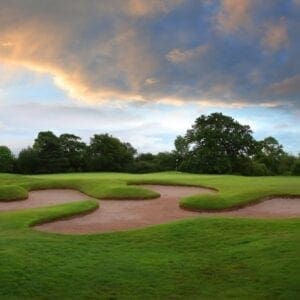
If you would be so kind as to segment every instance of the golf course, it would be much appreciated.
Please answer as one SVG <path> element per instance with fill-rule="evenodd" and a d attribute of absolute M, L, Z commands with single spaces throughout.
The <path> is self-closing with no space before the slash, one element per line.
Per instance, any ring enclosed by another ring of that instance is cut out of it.
<path fill-rule="evenodd" d="M 300 300 L 300 0 L 278 0 L 274 1 L 236 0 L 0 0 L 0 300 Z"/>
<path fill-rule="evenodd" d="M 163 172 L 140 175 L 121 173 L 80 173 L 37 175 L 0 174 L 0 299 L 9 299 L 200 299 L 223 298 L 248 299 L 298 299 L 300 294 L 300 177 L 292 176 L 246 177 L 231 175 L 199 175 L 176 172 Z"/>

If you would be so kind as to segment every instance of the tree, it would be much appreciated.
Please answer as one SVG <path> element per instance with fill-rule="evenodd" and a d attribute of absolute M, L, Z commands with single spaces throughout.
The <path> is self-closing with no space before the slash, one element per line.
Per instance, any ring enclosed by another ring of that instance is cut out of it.
<path fill-rule="evenodd" d="M 184 171 L 188 171 L 198 173 L 230 173 L 233 171 L 241 171 L 237 169 L 239 161 L 254 154 L 256 147 L 256 142 L 252 136 L 252 132 L 249 126 L 240 124 L 232 118 L 219 113 L 214 113 L 208 116 L 203 115 L 196 119 L 192 129 L 188 130 L 184 137 L 178 137 L 175 142 L 176 153 L 179 157 L 183 157 L 179 168 Z"/>
<path fill-rule="evenodd" d="M 14 166 L 14 157 L 10 149 L 6 146 L 0 146 L 0 172 L 13 172 Z"/>
<path fill-rule="evenodd" d="M 155 154 L 154 162 L 155 166 L 156 166 L 158 171 L 168 171 L 175 170 L 176 166 L 176 156 L 174 153 L 166 152 L 159 152 L 156 156 Z"/>
<path fill-rule="evenodd" d="M 289 154 L 286 154 L 282 155 L 279 162 L 278 171 L 279 174 L 288 175 L 290 175 L 292 170 L 293 166 L 297 159 L 295 156 Z"/>
<path fill-rule="evenodd" d="M 292 175 L 299 176 L 300 176 L 300 159 L 297 159 L 294 163 L 292 167 Z"/>
<path fill-rule="evenodd" d="M 161 152 L 155 155 L 151 153 L 142 153 L 138 155 L 135 159 L 133 167 L 132 172 L 139 173 L 146 173 L 164 171 L 175 170 L 176 162 L 176 157 L 174 153 L 166 152 Z"/>
<path fill-rule="evenodd" d="M 21 150 L 18 157 L 17 162 L 17 166 L 18 172 L 25 174 L 33 174 L 38 172 L 40 164 L 40 160 L 37 151 L 30 147 L 27 148 L 22 150 Z"/>
<path fill-rule="evenodd" d="M 142 153 L 137 155 L 134 161 L 133 167 L 131 171 L 135 173 L 147 173 L 156 172 L 157 170 L 157 166 L 156 166 L 154 161 L 155 157 L 155 155 L 151 153 Z"/>
<path fill-rule="evenodd" d="M 189 168 L 187 166 L 187 170 L 184 166 L 185 165 L 189 165 L 191 164 L 187 163 L 189 155 L 189 143 L 186 139 L 186 138 L 181 136 L 177 136 L 174 142 L 175 150 L 173 151 L 175 159 L 175 168 L 177 172 L 178 166 L 181 166 L 181 169 L 185 171 L 188 171 Z M 185 163 L 184 161 L 185 159 Z"/>
<path fill-rule="evenodd" d="M 50 131 L 40 132 L 33 145 L 33 149 L 37 152 L 39 159 L 39 164 L 37 169 L 38 173 L 48 173 L 61 172 L 66 170 L 68 163 L 68 161 L 63 157 L 63 153 L 60 145 L 60 141 L 58 137 L 54 133 Z"/>
<path fill-rule="evenodd" d="M 62 155 L 66 162 L 67 171 L 80 171 L 84 170 L 86 166 L 85 161 L 86 157 L 87 145 L 81 141 L 81 138 L 75 135 L 66 133 L 59 136 L 59 142 L 62 153 Z"/>
<path fill-rule="evenodd" d="M 88 149 L 90 158 L 89 163 L 89 169 L 96 171 L 127 171 L 131 169 L 136 151 L 129 143 L 122 143 L 119 139 L 107 134 L 102 134 L 98 135 L 94 135 L 91 139 L 89 150 Z"/>
<path fill-rule="evenodd" d="M 280 173 L 280 165 L 282 160 L 287 157 L 288 154 L 283 150 L 283 146 L 273 137 L 268 137 L 258 143 L 258 151 L 255 158 L 258 162 L 265 164 L 268 169 L 275 175 Z"/>

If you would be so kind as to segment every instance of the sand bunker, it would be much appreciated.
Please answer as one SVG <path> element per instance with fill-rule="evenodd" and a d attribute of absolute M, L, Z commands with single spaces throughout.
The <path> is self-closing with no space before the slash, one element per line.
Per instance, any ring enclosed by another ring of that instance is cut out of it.
<path fill-rule="evenodd" d="M 243 208 L 237 209 L 231 211 L 216 213 L 219 215 L 225 215 L 243 217 L 267 218 L 285 218 L 300 217 L 300 198 L 296 199 L 286 198 L 271 198 L 273 199 L 266 200 L 259 203 L 247 206 Z"/>
<path fill-rule="evenodd" d="M 53 189 L 49 190 L 42 190 L 32 191 L 29 193 L 29 197 L 25 200 L 18 201 L 2 202 L 0 200 L 0 211 L 17 210 L 31 208 L 42 207 L 65 203 L 69 202 L 73 202 L 89 198 L 89 197 L 75 190 L 63 189 Z"/>
<path fill-rule="evenodd" d="M 243 208 L 232 211 L 213 213 L 203 213 L 184 210 L 179 207 L 179 199 L 189 195 L 208 193 L 212 193 L 212 190 L 195 187 L 173 186 L 145 185 L 144 187 L 161 193 L 161 198 L 150 200 L 101 200 L 101 207 L 95 211 L 85 215 L 75 216 L 71 218 L 38 225 L 34 228 L 43 231 L 62 233 L 82 234 L 89 233 L 117 231 L 146 227 L 152 225 L 170 222 L 174 220 L 204 216 L 229 216 L 244 217 L 267 218 L 287 218 L 300 216 L 300 199 L 289 199 L 279 198 L 268 200 Z M 77 191 L 71 190 L 46 190 L 30 192 L 28 200 L 6 203 L 0 203 L 0 210 L 11 210 L 38 207 L 47 206 L 86 199 L 87 196 Z"/>
<path fill-rule="evenodd" d="M 39 230 L 63 233 L 90 233 L 101 232 L 118 231 L 144 227 L 157 224 L 166 223 L 173 220 L 199 216 L 199 213 L 187 211 L 180 208 L 178 203 L 179 199 L 187 195 L 208 193 L 212 192 L 211 190 L 194 187 L 159 186 L 148 185 L 143 187 L 159 192 L 161 194 L 160 198 L 149 200 L 100 200 L 100 209 L 97 210 L 87 215 L 40 225 L 36 226 Z"/>

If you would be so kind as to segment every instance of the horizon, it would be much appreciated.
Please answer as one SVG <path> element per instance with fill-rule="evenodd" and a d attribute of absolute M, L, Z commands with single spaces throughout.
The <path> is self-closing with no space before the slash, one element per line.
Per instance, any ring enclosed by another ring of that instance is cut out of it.
<path fill-rule="evenodd" d="M 172 150 L 176 136 L 184 134 L 200 115 L 221 112 L 232 117 L 245 126 L 249 124 L 257 141 L 269 136 L 275 137 L 288 153 L 297 155 L 300 151 L 300 62 L 298 58 L 300 47 L 300 0 L 259 1 L 255 0 L 201 0 L 157 0 L 91 1 L 87 4 L 82 1 L 64 1 L 0 0 L 0 144 L 8 146 L 16 154 L 23 148 L 31 146 L 38 132 L 50 130 L 56 134 L 69 133 L 76 134 L 87 143 L 93 134 L 108 133 L 132 144 L 138 151 L 155 153 Z"/>

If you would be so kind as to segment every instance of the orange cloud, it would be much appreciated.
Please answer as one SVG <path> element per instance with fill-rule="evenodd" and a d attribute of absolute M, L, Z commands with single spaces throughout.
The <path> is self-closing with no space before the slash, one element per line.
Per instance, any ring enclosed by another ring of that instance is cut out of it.
<path fill-rule="evenodd" d="M 25 67 L 36 72 L 50 74 L 57 85 L 66 91 L 72 98 L 90 102 L 100 103 L 111 100 L 172 102 L 178 104 L 182 101 L 222 100 L 230 104 L 235 99 L 250 97 L 249 102 L 259 103 L 259 96 L 253 91 L 262 80 L 264 73 L 259 64 L 256 66 L 259 71 L 249 74 L 247 67 L 255 62 L 249 62 L 243 53 L 237 53 L 235 44 L 240 43 L 239 39 L 234 43 L 229 43 L 220 35 L 212 34 L 210 24 L 206 25 L 206 19 L 211 17 L 203 7 L 204 3 L 215 8 L 214 1 L 204 0 L 198 3 L 179 0 L 114 0 L 107 1 L 90 0 L 88 5 L 82 0 L 47 1 L 17 0 L 2 2 L 0 13 L 0 64 Z M 221 6 L 216 18 L 219 29 L 226 33 L 238 30 L 250 24 L 254 5 L 258 5 L 256 0 L 221 0 Z M 279 23 L 267 25 L 263 43 L 271 49 L 276 49 L 288 43 L 286 23 L 283 19 Z M 179 10 L 169 18 L 163 16 L 181 4 L 183 5 L 182 16 Z M 191 16 L 194 20 L 186 22 L 187 9 L 194 9 L 193 3 L 198 10 L 192 11 Z M 203 28 L 199 28 L 197 18 L 205 19 Z M 255 53 L 258 47 L 253 47 L 248 53 Z M 256 31 L 249 41 L 258 36 Z M 201 43 L 209 43 L 209 46 L 205 44 L 197 47 Z M 249 78 L 241 78 L 248 73 Z"/>
<path fill-rule="evenodd" d="M 278 95 L 284 95 L 299 94 L 300 92 L 300 75 L 295 75 L 297 76 L 290 77 L 283 80 L 279 82 L 273 84 L 267 89 L 271 92 Z"/>
<path fill-rule="evenodd" d="M 253 4 L 253 0 L 221 0 L 221 7 L 216 19 L 219 30 L 227 33 L 236 31 L 245 26 L 249 25 L 251 19 L 250 14 Z"/>
<path fill-rule="evenodd" d="M 145 1 L 141 0 L 129 0 L 128 8 L 130 13 L 134 15 L 140 16 L 144 16 L 156 14 L 156 13 L 161 12 L 166 13 L 170 11 L 170 10 L 183 2 L 183 0 L 149 0 Z"/>
<path fill-rule="evenodd" d="M 263 45 L 270 50 L 275 50 L 273 51 L 280 49 L 280 48 L 288 46 L 289 42 L 289 39 L 287 26 L 286 22 L 284 18 L 281 18 L 279 22 L 277 23 L 270 24 L 272 23 L 270 23 L 266 25 L 266 30 L 263 39 Z"/>
<path fill-rule="evenodd" d="M 187 61 L 195 59 L 200 57 L 206 53 L 208 51 L 209 47 L 208 45 L 203 45 L 192 49 L 188 49 L 184 50 L 180 49 L 174 49 L 167 54 L 166 57 L 169 61 L 176 64 L 181 63 L 187 62 Z"/>
<path fill-rule="evenodd" d="M 6 28 L 0 28 L 0 62 L 17 66 L 21 66 L 37 72 L 50 74 L 58 86 L 67 91 L 70 96 L 77 99 L 97 102 L 114 99 L 129 99 L 133 101 L 141 100 L 140 89 L 151 76 L 157 64 L 154 58 L 143 43 L 139 43 L 139 34 L 135 29 L 122 24 L 115 27 L 113 36 L 101 41 L 91 41 L 91 48 L 86 48 L 82 51 L 72 51 L 68 48 L 77 43 L 74 39 L 81 24 L 74 22 L 71 29 L 62 27 L 62 21 L 50 23 L 34 18 L 26 23 Z M 112 86 L 109 82 L 117 80 L 122 75 L 125 87 Z M 137 68 L 136 65 L 142 65 L 142 68 Z"/>
<path fill-rule="evenodd" d="M 296 5 L 300 5 L 300 0 L 294 0 L 294 2 Z"/>

